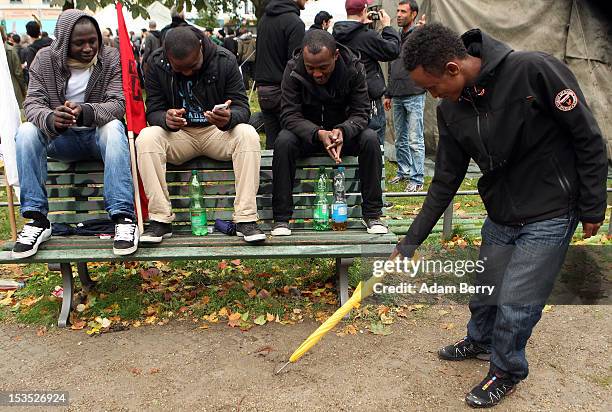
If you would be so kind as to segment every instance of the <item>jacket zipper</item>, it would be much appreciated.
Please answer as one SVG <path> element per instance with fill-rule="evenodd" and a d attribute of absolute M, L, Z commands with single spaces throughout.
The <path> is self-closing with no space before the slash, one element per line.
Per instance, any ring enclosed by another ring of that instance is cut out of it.
<path fill-rule="evenodd" d="M 479 142 L 481 146 L 481 149 L 486 156 L 488 157 L 490 169 L 492 170 L 493 168 L 493 163 L 492 158 L 489 153 L 484 143 L 484 141 L 482 137 L 480 121 L 480 116 L 481 114 L 474 102 L 471 94 L 468 90 L 468 93 L 470 98 L 470 102 L 474 110 L 477 115 L 477 131 L 479 139 Z M 486 117 L 487 113 L 485 113 Z"/>

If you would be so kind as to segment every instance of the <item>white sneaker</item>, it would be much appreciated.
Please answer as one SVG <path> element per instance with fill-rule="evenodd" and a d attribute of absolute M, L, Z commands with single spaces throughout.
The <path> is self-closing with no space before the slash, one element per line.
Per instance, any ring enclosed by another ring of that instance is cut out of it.
<path fill-rule="evenodd" d="M 13 259 L 21 259 L 32 256 L 37 253 L 39 246 L 50 238 L 52 234 L 52 228 L 45 228 L 33 225 L 31 221 L 25 225 L 20 232 L 12 250 L 11 255 Z"/>
<path fill-rule="evenodd" d="M 273 236 L 290 236 L 292 233 L 288 222 L 279 221 L 281 222 L 275 222 L 272 229 L 271 234 Z"/>

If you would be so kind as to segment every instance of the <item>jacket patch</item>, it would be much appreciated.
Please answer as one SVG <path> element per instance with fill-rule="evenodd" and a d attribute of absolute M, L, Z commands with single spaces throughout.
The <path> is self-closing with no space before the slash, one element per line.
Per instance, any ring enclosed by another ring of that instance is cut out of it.
<path fill-rule="evenodd" d="M 575 108 L 578 102 L 578 98 L 576 94 L 573 90 L 569 89 L 564 89 L 557 94 L 555 98 L 555 104 L 558 109 L 562 111 L 569 111 Z"/>

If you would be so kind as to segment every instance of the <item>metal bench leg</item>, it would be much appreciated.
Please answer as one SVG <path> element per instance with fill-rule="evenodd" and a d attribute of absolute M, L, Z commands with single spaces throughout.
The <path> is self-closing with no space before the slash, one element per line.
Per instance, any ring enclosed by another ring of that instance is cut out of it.
<path fill-rule="evenodd" d="M 59 316 L 58 323 L 58 327 L 66 327 L 70 325 L 69 317 L 72 305 L 73 297 L 73 279 L 72 268 L 70 263 L 61 263 L 60 266 L 61 271 L 63 280 L 63 295 L 61 311 Z"/>
<path fill-rule="evenodd" d="M 348 270 L 354 261 L 354 258 L 336 258 L 336 273 L 338 281 L 338 288 L 341 306 L 349 300 L 348 291 Z"/>
<path fill-rule="evenodd" d="M 86 262 L 78 262 L 77 265 L 77 269 L 80 280 L 84 291 L 88 292 L 94 289 L 96 282 L 92 280 L 89 274 Z"/>

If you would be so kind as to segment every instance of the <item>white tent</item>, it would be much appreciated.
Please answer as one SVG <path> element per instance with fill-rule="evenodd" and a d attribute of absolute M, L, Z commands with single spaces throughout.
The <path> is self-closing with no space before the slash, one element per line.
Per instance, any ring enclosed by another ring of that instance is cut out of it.
<path fill-rule="evenodd" d="M 141 17 L 134 18 L 124 5 L 123 10 L 123 14 L 128 31 L 133 31 L 139 33 L 141 29 L 145 28 L 148 29 L 148 21 L 151 20 L 155 21 L 159 30 L 171 22 L 170 10 L 160 3 L 156 2 L 146 8 L 150 16 L 148 20 Z M 101 29 L 107 28 L 111 28 L 114 34 L 118 26 L 116 9 L 114 5 L 109 5 L 94 15 Z"/>

